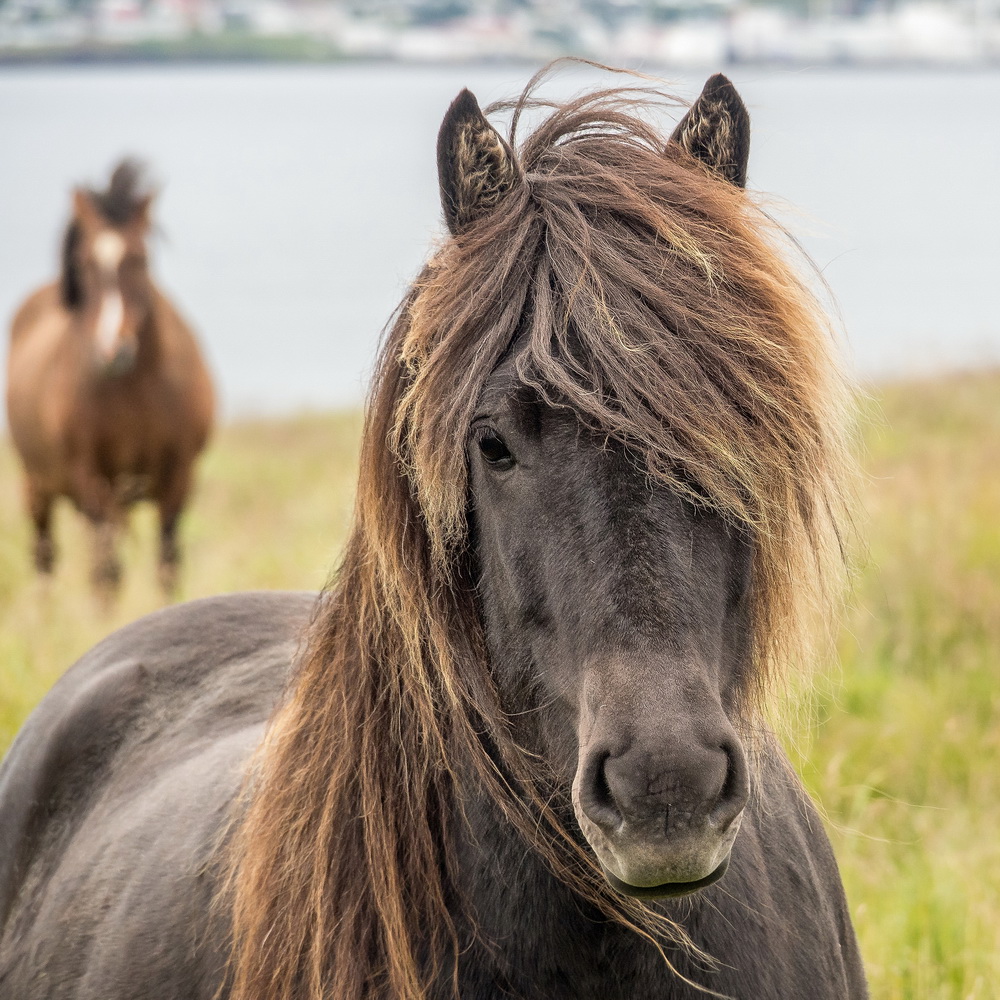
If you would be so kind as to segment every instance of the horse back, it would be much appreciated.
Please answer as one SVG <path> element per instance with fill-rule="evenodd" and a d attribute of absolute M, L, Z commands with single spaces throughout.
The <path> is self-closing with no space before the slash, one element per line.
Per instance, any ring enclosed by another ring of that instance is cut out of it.
<path fill-rule="evenodd" d="M 212 996 L 223 958 L 222 933 L 213 932 L 214 863 L 246 765 L 284 684 L 299 635 L 315 604 L 314 595 L 257 593 L 208 599 L 156 613 L 114 634 L 83 657 L 60 680 L 28 720 L 0 768 L 0 998 Z"/>

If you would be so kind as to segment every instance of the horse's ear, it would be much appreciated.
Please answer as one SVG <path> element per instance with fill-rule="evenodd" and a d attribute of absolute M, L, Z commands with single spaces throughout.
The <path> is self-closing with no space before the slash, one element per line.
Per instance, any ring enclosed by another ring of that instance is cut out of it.
<path fill-rule="evenodd" d="M 150 230 L 152 223 L 152 206 L 156 196 L 155 193 L 150 193 L 139 198 L 133 211 L 130 219 L 130 223 L 137 225 L 144 231 Z"/>
<path fill-rule="evenodd" d="M 74 219 L 86 229 L 92 230 L 99 229 L 106 225 L 98 208 L 89 192 L 82 188 L 74 188 L 72 198 Z"/>
<path fill-rule="evenodd" d="M 507 194 L 523 182 L 521 170 L 509 146 L 485 118 L 475 97 L 468 89 L 464 89 L 453 102 L 446 113 L 438 135 L 437 156 L 442 206 L 449 231 L 456 236 L 478 219 L 492 211 Z"/>
<path fill-rule="evenodd" d="M 710 168 L 720 176 L 738 187 L 745 187 L 749 151 L 750 129 L 749 115 L 743 102 L 730 80 L 724 74 L 714 74 L 706 83 L 702 92 L 674 130 L 671 140 Z"/>

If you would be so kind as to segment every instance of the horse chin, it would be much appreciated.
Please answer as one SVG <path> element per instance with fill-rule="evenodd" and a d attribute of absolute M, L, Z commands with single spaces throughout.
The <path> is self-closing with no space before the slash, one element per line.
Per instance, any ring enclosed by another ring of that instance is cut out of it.
<path fill-rule="evenodd" d="M 623 881 L 616 876 L 602 863 L 601 868 L 610 886 L 621 894 L 640 899 L 662 899 L 682 897 L 698 891 L 720 880 L 725 874 L 728 868 L 731 855 L 727 855 L 720 864 L 705 877 L 693 881 L 683 882 L 667 882 L 659 885 L 645 886 L 633 885 Z"/>
<path fill-rule="evenodd" d="M 732 851 L 741 823 L 741 816 L 735 817 L 723 831 L 705 829 L 685 835 L 677 834 L 668 840 L 661 837 L 623 836 L 621 831 L 610 834 L 591 821 L 585 814 L 576 813 L 581 828 L 610 886 L 621 894 L 642 899 L 659 899 L 684 896 L 698 891 L 720 880 L 727 871 Z"/>

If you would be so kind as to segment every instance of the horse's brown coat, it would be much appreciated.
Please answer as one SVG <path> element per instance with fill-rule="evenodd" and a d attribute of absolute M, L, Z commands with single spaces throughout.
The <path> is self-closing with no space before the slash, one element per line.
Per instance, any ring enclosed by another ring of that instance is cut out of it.
<path fill-rule="evenodd" d="M 134 182 L 120 173 L 136 169 L 125 163 L 115 173 L 119 187 L 126 185 L 125 204 L 106 205 L 107 195 L 77 191 L 65 267 L 74 268 L 72 296 L 66 293 L 67 276 L 34 292 L 17 311 L 12 326 L 8 364 L 7 410 L 11 433 L 25 470 L 27 506 L 36 530 L 35 562 L 43 573 L 52 568 L 51 511 L 56 498 L 66 496 L 94 524 L 96 540 L 94 579 L 101 586 L 113 586 L 120 575 L 113 540 L 130 504 L 146 498 L 158 506 L 161 524 L 161 579 L 168 589 L 172 586 L 178 558 L 175 527 L 191 490 L 193 463 L 206 442 L 213 420 L 213 386 L 192 331 L 148 275 L 144 250 L 148 226 L 148 196 L 137 195 Z M 122 301 L 121 331 L 113 357 L 103 357 L 96 336 L 102 296 L 110 292 Z M 115 276 L 104 275 L 92 252 L 95 237 L 108 231 L 119 235 L 125 254 Z"/>

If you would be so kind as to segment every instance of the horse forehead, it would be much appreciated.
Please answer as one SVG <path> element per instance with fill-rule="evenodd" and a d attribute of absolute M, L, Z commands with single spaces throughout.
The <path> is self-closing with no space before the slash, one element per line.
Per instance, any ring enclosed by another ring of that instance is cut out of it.
<path fill-rule="evenodd" d="M 93 254 L 100 268 L 105 271 L 113 271 L 119 266 L 125 253 L 126 247 L 126 241 L 122 234 L 112 229 L 104 229 L 95 236 L 92 246 Z"/>

